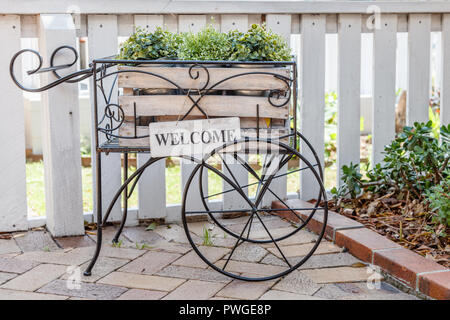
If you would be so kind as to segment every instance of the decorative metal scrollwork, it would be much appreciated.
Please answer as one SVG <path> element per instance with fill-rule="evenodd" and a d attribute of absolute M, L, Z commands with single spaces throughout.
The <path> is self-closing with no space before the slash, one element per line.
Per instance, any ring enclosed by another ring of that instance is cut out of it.
<path fill-rule="evenodd" d="M 42 56 L 37 51 L 30 49 L 23 49 L 17 52 L 12 58 L 10 64 L 10 74 L 13 81 L 20 89 L 30 92 L 42 92 L 50 89 L 64 82 L 71 83 L 75 83 L 83 80 L 93 75 L 93 68 L 82 69 L 65 76 L 60 76 L 57 71 L 69 68 L 75 64 L 78 60 L 78 55 L 75 49 L 69 46 L 61 46 L 54 50 L 50 58 L 50 66 L 48 67 L 42 68 L 43 60 Z M 36 69 L 27 71 L 27 74 L 30 75 L 48 72 L 52 72 L 57 79 L 57 80 L 38 88 L 26 88 L 17 78 L 14 71 L 14 66 L 18 57 L 27 52 L 29 52 L 37 56 L 39 63 Z M 58 52 L 65 49 L 74 53 L 74 60 L 70 63 L 55 66 L 54 63 L 55 58 Z"/>

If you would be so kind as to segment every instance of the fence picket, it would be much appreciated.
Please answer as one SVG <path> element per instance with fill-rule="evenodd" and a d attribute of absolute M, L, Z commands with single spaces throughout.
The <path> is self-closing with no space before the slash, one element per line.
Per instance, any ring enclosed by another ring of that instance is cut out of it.
<path fill-rule="evenodd" d="M 291 15 L 268 14 L 266 17 L 266 22 L 267 28 L 271 30 L 275 33 L 280 34 L 286 41 L 290 47 L 291 29 Z M 283 199 L 287 199 L 287 176 L 283 176 L 273 180 L 270 186 L 272 192 Z M 263 199 L 263 205 L 270 205 L 272 201 L 279 200 L 271 193 L 266 193 Z M 280 169 L 276 174 L 277 175 L 285 174 L 289 168 L 287 164 Z M 278 158 L 277 161 L 282 160 Z"/>
<path fill-rule="evenodd" d="M 361 16 L 358 14 L 340 14 L 338 18 L 338 121 L 337 160 L 338 175 L 337 173 L 337 186 L 341 185 L 342 182 L 340 178 L 342 173 L 340 169 L 343 165 L 358 164 L 360 160 L 360 89 L 361 61 Z"/>
<path fill-rule="evenodd" d="M 71 84 L 63 84 L 54 89 L 42 93 L 43 117 L 43 149 L 44 163 L 47 227 L 53 236 L 79 235 L 84 234 L 81 173 L 80 135 L 78 87 Z M 67 14 L 40 15 L 40 51 L 44 61 L 49 61 L 54 50 L 60 46 L 65 45 L 76 47 L 76 32 L 71 15 Z M 60 51 L 55 64 L 71 61 L 73 53 Z M 42 73 L 41 78 L 41 83 L 46 84 L 56 79 L 51 73 Z M 70 71 L 75 71 L 77 66 L 73 66 Z"/>
<path fill-rule="evenodd" d="M 441 78 L 442 76 L 441 85 L 441 96 L 440 113 L 440 117 L 441 125 L 448 125 L 450 122 L 450 14 L 444 14 L 442 18 L 442 40 L 441 44 L 442 48 L 442 61 L 441 65 L 442 67 Z"/>
<path fill-rule="evenodd" d="M 407 99 L 406 124 L 411 125 L 415 122 L 424 122 L 428 121 L 428 110 L 430 82 L 430 41 L 431 19 L 430 14 L 410 14 L 408 22 L 408 80 Z"/>
<path fill-rule="evenodd" d="M 149 32 L 153 32 L 158 27 L 163 27 L 164 21 L 164 16 L 162 15 L 135 15 L 134 17 L 134 21 L 135 27 L 140 27 Z"/>
<path fill-rule="evenodd" d="M 197 32 L 207 25 L 206 15 L 179 15 L 179 22 L 178 26 L 179 32 L 185 32 L 190 31 Z M 198 180 L 199 175 L 199 171 L 191 184 L 191 186 L 187 203 L 187 210 L 205 210 L 201 200 L 198 186 L 199 184 Z M 187 180 L 190 175 L 196 164 L 188 160 L 182 159 L 181 162 L 181 186 L 182 184 L 181 193 L 184 190 Z M 204 187 L 205 197 L 208 193 L 208 179 L 207 172 L 205 169 L 203 176 L 203 180 L 202 182 Z M 167 219 L 174 221 L 181 219 L 181 215 L 172 215 L 168 213 L 167 215 Z"/>
<path fill-rule="evenodd" d="M 221 15 L 221 32 L 227 32 L 231 30 L 237 30 L 243 32 L 247 31 L 248 27 L 248 15 Z"/>
<path fill-rule="evenodd" d="M 299 90 L 301 99 L 300 112 L 300 130 L 313 146 L 317 153 L 323 167 L 324 160 L 324 112 L 325 98 L 324 94 L 325 88 L 325 34 L 326 20 L 325 15 L 312 15 L 306 14 L 301 16 L 301 49 L 299 70 L 300 74 L 300 83 Z M 300 197 L 305 200 L 316 198 L 319 192 L 316 181 L 313 174 L 310 170 L 302 170 L 300 173 Z M 314 165 L 315 162 L 314 157 L 304 142 L 300 142 L 300 150 L 303 156 Z M 299 166 L 304 167 L 304 163 Z"/>
<path fill-rule="evenodd" d="M 374 34 L 373 45 L 374 49 L 373 64 L 373 94 L 372 125 L 372 164 L 382 162 L 384 146 L 391 142 L 395 135 L 395 113 L 396 95 L 395 91 L 396 77 L 396 60 L 397 38 L 397 15 L 393 14 L 383 14 L 379 24 L 380 28 L 374 30 Z"/>
<path fill-rule="evenodd" d="M 248 28 L 248 15 L 221 15 L 221 32 L 227 32 L 231 30 L 238 30 L 244 33 Z M 247 202 L 235 191 L 232 192 L 224 193 L 222 198 L 224 210 L 239 209 L 248 208 Z M 237 164 L 231 156 L 224 155 L 224 159 L 227 163 L 233 175 L 241 186 L 248 184 L 248 171 L 241 166 L 238 162 Z M 230 173 L 222 163 L 222 171 L 228 178 L 233 179 Z M 230 190 L 232 187 L 222 179 L 223 182 L 222 187 L 223 191 Z M 243 189 L 244 193 L 248 195 L 248 188 Z"/>
<path fill-rule="evenodd" d="M 290 46 L 291 29 L 291 15 L 281 14 L 267 14 L 266 17 L 266 22 L 267 28 L 280 35 L 284 38 L 289 46 Z"/>
<path fill-rule="evenodd" d="M 110 56 L 118 52 L 118 35 L 117 16 L 113 15 L 88 15 L 88 41 L 89 61 L 99 58 Z M 101 176 L 103 196 L 102 197 L 102 210 L 104 214 L 112 198 L 117 191 L 121 184 L 121 165 L 120 154 L 112 153 L 108 155 L 102 152 L 101 159 L 102 176 Z M 110 221 L 119 221 L 122 215 L 121 206 L 121 196 L 111 211 Z M 103 115 L 105 104 L 101 93 L 97 91 L 98 103 L 98 108 L 99 120 Z M 110 77 L 103 80 L 105 90 L 109 90 L 113 84 L 114 78 Z M 117 86 L 113 89 L 112 102 L 117 102 Z M 103 143 L 106 139 L 103 134 L 99 134 L 99 143 Z M 96 182 L 95 171 L 94 169 L 93 179 L 94 187 Z M 92 162 L 93 170 L 95 167 L 95 156 Z M 96 208 L 96 198 L 94 194 L 94 208 Z M 95 134 L 94 123 L 92 129 L 92 134 Z M 93 95 L 91 95 L 91 105 L 93 105 Z M 94 211 L 94 219 L 97 217 Z M 92 149 L 93 154 L 94 156 L 94 149 Z M 92 81 L 91 83 L 91 91 L 92 89 Z"/>
<path fill-rule="evenodd" d="M 12 82 L 8 71 L 9 61 L 14 54 L 21 49 L 20 39 L 21 35 L 21 17 L 17 15 L 4 15 L 0 17 L 0 38 L 6 45 L 0 51 L 0 61 L 2 62 L 0 72 L 0 85 L 2 89 L 2 93 L 0 96 L 0 103 L 2 110 L 4 116 L 0 117 L 0 147 L 5 150 L 0 158 L 0 175 L 2 179 L 0 186 L 0 232 L 4 232 L 20 230 L 24 230 L 28 228 L 27 215 L 26 185 L 25 166 L 25 132 L 23 98 L 22 93 Z M 18 79 L 21 79 L 21 63 L 17 60 L 17 66 L 15 70 Z"/>
<path fill-rule="evenodd" d="M 166 215 L 166 196 L 165 187 L 166 183 L 165 176 L 165 161 L 159 161 L 146 169 L 139 181 L 138 188 L 138 210 L 139 219 L 158 218 L 164 218 Z M 150 32 L 155 30 L 159 26 L 163 25 L 163 15 L 135 15 L 135 26 L 147 29 Z M 137 157 L 138 167 L 144 164 L 151 157 L 147 154 L 138 154 Z M 158 180 L 158 184 L 154 182 Z"/>

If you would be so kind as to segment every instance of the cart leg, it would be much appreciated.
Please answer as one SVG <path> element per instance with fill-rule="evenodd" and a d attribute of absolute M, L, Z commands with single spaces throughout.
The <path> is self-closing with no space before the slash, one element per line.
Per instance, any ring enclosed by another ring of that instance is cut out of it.
<path fill-rule="evenodd" d="M 96 204 L 97 218 L 97 236 L 96 249 L 94 255 L 91 260 L 90 263 L 84 272 L 84 276 L 90 276 L 93 268 L 97 260 L 101 250 L 102 242 L 102 201 L 101 178 L 101 154 L 97 150 L 96 155 L 96 188 L 97 200 Z"/>
<path fill-rule="evenodd" d="M 115 235 L 112 241 L 114 243 L 118 243 L 119 239 L 120 236 L 123 230 L 125 223 L 126 223 L 128 206 L 128 185 L 127 183 L 123 191 L 124 205 L 123 214 L 120 226 Z M 123 168 L 124 182 L 128 179 L 128 153 L 124 152 L 124 166 Z"/>

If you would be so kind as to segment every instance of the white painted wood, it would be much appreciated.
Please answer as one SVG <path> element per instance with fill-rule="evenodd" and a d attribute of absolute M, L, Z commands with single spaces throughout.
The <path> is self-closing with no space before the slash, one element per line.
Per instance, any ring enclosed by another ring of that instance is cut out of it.
<path fill-rule="evenodd" d="M 112 55 L 117 53 L 118 49 L 117 32 L 118 34 L 117 17 L 113 15 L 88 15 L 88 46 L 89 62 L 94 59 Z M 110 153 L 109 155 L 101 154 L 102 184 L 102 209 L 104 214 L 107 209 L 112 198 L 114 196 L 121 184 L 121 162 L 119 154 Z M 121 210 L 121 196 L 112 210 L 109 221 L 119 221 L 122 215 Z M 103 115 L 105 103 L 102 95 L 98 90 L 97 94 L 98 102 L 98 114 L 100 120 Z M 111 77 L 104 80 L 104 86 L 106 90 L 110 89 L 114 79 L 115 78 Z M 95 170 L 95 157 L 93 157 L 93 190 L 95 190 L 96 179 Z M 114 89 L 112 96 L 113 101 L 117 101 L 117 89 Z M 106 139 L 103 134 L 99 134 L 99 143 L 103 143 Z M 96 208 L 96 197 L 94 191 L 94 208 Z M 95 131 L 93 127 L 92 131 L 94 135 Z M 91 91 L 92 89 L 92 81 L 91 83 Z"/>
<path fill-rule="evenodd" d="M 42 93 L 43 119 L 43 146 L 47 227 L 53 236 L 84 235 L 82 197 L 80 138 L 80 129 L 78 91 L 77 85 L 69 84 L 61 84 L 56 88 Z M 53 15 L 40 15 L 40 52 L 44 61 L 48 62 L 54 50 L 60 46 L 65 45 L 76 47 L 76 32 L 71 14 L 57 14 Z M 55 65 L 73 60 L 73 53 L 61 51 L 55 61 Z M 42 73 L 41 78 L 41 83 L 46 84 L 57 79 L 50 73 Z M 68 72 L 77 70 L 74 65 Z"/>
<path fill-rule="evenodd" d="M 140 179 L 138 185 L 138 197 L 139 219 L 158 218 L 165 218 L 166 214 L 166 194 L 165 165 L 165 161 L 161 160 L 147 168 Z M 149 31 L 154 31 L 158 26 L 162 27 L 164 22 L 164 16 L 160 15 L 135 15 L 135 23 L 136 27 L 146 28 Z M 138 167 L 142 166 L 150 159 L 150 155 L 146 154 L 137 154 L 137 163 Z"/>
<path fill-rule="evenodd" d="M 337 185 L 341 186 L 341 169 L 343 165 L 359 164 L 360 158 L 360 100 L 361 50 L 361 16 L 358 14 L 340 14 L 338 26 L 338 128 L 337 151 L 337 168 L 339 168 L 337 176 Z"/>
<path fill-rule="evenodd" d="M 206 15 L 179 15 L 178 18 L 178 28 L 179 32 L 187 32 L 189 31 L 194 32 L 198 32 L 203 29 L 206 25 L 207 23 L 206 19 Z"/>
<path fill-rule="evenodd" d="M 384 146 L 390 143 L 395 136 L 395 117 L 396 95 L 395 89 L 396 81 L 396 72 L 397 26 L 397 15 L 393 14 L 381 14 L 380 29 L 375 29 L 373 43 L 374 50 L 373 67 L 373 88 L 372 129 L 372 164 L 380 163 L 383 157 Z"/>
<path fill-rule="evenodd" d="M 162 28 L 164 24 L 164 16 L 162 15 L 135 15 L 134 18 L 134 23 L 136 27 L 140 27 L 149 32 L 154 32 L 158 26 Z"/>
<path fill-rule="evenodd" d="M 244 186 L 248 184 L 249 178 L 249 173 L 239 162 L 234 160 L 233 156 L 224 154 L 223 157 L 224 160 L 227 164 L 229 170 L 222 164 L 222 171 L 224 175 L 228 177 L 231 181 L 235 182 L 232 176 L 233 175 L 236 180 L 240 186 Z M 232 191 L 230 192 L 224 193 L 222 198 L 224 210 L 239 209 L 249 208 L 249 204 L 245 200 L 237 191 Z M 222 179 L 223 183 L 223 191 L 230 190 L 234 188 Z M 242 190 L 248 197 L 248 188 L 242 188 Z M 239 155 L 244 161 L 248 158 L 244 155 Z M 229 171 L 230 170 L 232 173 L 232 175 Z"/>
<path fill-rule="evenodd" d="M 232 30 L 237 30 L 243 32 L 247 31 L 249 22 L 248 15 L 221 15 L 221 29 L 220 27 L 221 32 L 228 32 Z"/>
<path fill-rule="evenodd" d="M 187 194 L 186 211 L 193 210 L 197 211 L 198 210 L 204 211 L 205 209 L 201 199 L 199 184 L 200 168 L 196 174 L 190 185 L 189 190 Z M 183 195 L 185 187 L 190 176 L 197 164 L 191 161 L 185 159 L 181 159 L 181 191 Z M 204 196 L 208 195 L 208 169 L 204 169 L 203 174 L 202 181 Z M 167 215 L 166 219 L 170 222 L 179 221 L 181 220 L 181 211 L 179 215 Z"/>
<path fill-rule="evenodd" d="M 275 33 L 281 35 L 285 40 L 290 47 L 291 41 L 291 15 L 275 14 L 267 14 L 266 17 L 266 24 L 267 28 L 271 30 Z M 275 195 L 283 199 L 286 197 L 287 191 L 287 175 L 279 178 L 274 179 L 270 185 L 270 188 L 273 193 L 267 192 L 263 200 L 263 205 L 271 205 L 272 201 L 278 200 Z M 276 168 L 273 170 L 278 170 L 276 174 L 278 175 L 283 174 L 287 172 L 287 164 L 280 169 Z M 279 156 L 274 159 L 278 164 L 281 159 Z"/>
<path fill-rule="evenodd" d="M 441 94 L 440 115 L 441 125 L 448 125 L 450 122 L 450 14 L 444 14 L 442 20 L 442 41 L 441 39 L 442 55 L 441 53 L 442 60 L 441 67 L 442 65 L 441 78 Z"/>
<path fill-rule="evenodd" d="M 283 14 L 269 14 L 267 15 L 266 16 L 266 24 L 267 28 L 271 30 L 275 33 L 281 35 L 286 41 L 288 45 L 290 45 L 291 27 L 291 15 Z"/>
<path fill-rule="evenodd" d="M 408 22 L 408 78 L 407 101 L 406 121 L 407 125 L 413 125 L 414 122 L 424 122 L 428 121 L 428 111 L 430 80 L 430 36 L 431 18 L 430 14 L 410 14 Z"/>
<path fill-rule="evenodd" d="M 301 73 L 299 89 L 300 97 L 300 130 L 304 136 L 308 139 L 316 151 L 323 167 L 324 151 L 324 109 L 325 99 L 324 95 L 325 77 L 325 15 L 302 15 L 301 20 L 301 28 L 302 32 L 301 43 L 301 49 L 299 71 Z M 304 170 L 300 172 L 300 198 L 306 200 L 317 198 L 319 190 L 317 186 L 317 182 L 310 170 Z M 302 142 L 300 148 L 302 155 L 313 164 L 316 163 L 306 144 Z M 300 164 L 301 168 L 306 165 Z"/>
<path fill-rule="evenodd" d="M 149 1 L 135 0 L 100 0 L 96 1 L 88 0 L 60 0 L 56 2 L 51 0 L 42 0 L 38 2 L 34 0 L 20 0 L 12 6 L 7 0 L 3 0 L 2 11 L 6 14 L 24 13 L 22 14 L 57 13 L 66 12 L 68 7 L 75 4 L 80 7 L 80 13 L 95 14 L 134 14 L 139 13 L 150 14 L 154 13 L 159 14 L 163 13 L 186 14 L 212 13 L 219 12 L 225 14 L 260 13 L 290 13 L 295 12 L 307 14 L 332 13 L 367 13 L 368 1 L 336 1 L 332 0 L 324 1 L 306 1 L 302 0 L 286 1 L 255 1 L 251 0 L 243 1 L 180 1 L 152 0 L 150 5 Z M 431 13 L 450 12 L 450 4 L 446 1 L 398 1 L 377 1 L 376 5 L 380 8 L 380 12 L 387 13 Z"/>
<path fill-rule="evenodd" d="M 3 232 L 21 230 L 26 230 L 28 226 L 27 217 L 26 185 L 25 168 L 25 139 L 24 112 L 22 91 L 12 83 L 9 73 L 9 62 L 11 58 L 20 48 L 21 24 L 19 15 L 5 15 L 0 17 L 0 38 L 6 44 L 0 51 L 0 86 L 2 89 L 0 96 L 0 104 L 2 112 L 4 116 L 0 117 L 0 145 L 3 150 L 0 159 L 0 174 L 1 178 L 0 187 L 0 231 Z M 21 68 L 22 64 L 19 58 L 15 73 L 20 80 L 21 78 Z"/>
<path fill-rule="evenodd" d="M 166 210 L 166 199 L 165 158 L 153 164 L 145 170 L 138 184 L 138 205 L 139 211 L 138 215 L 139 219 L 160 218 L 165 218 Z M 151 157 L 147 154 L 138 154 L 138 167 L 144 165 Z"/>
<path fill-rule="evenodd" d="M 229 155 L 224 155 L 224 160 L 228 164 L 229 170 L 222 164 L 222 172 L 229 178 L 234 181 L 229 171 L 230 169 L 238 183 L 242 186 L 248 184 L 248 172 L 242 165 L 237 162 Z M 227 32 L 231 30 L 237 30 L 243 32 L 248 31 L 249 19 L 248 15 L 221 15 L 221 32 Z M 249 208 L 249 205 L 237 191 L 231 191 L 223 194 L 222 198 L 224 210 L 240 209 Z M 221 179 L 223 183 L 222 185 L 223 191 L 229 190 L 233 189 L 228 183 Z M 241 190 L 248 196 L 248 187 Z"/>
<path fill-rule="evenodd" d="M 179 32 L 186 32 L 188 31 L 197 32 L 206 26 L 206 15 L 178 15 L 178 28 Z M 196 177 L 191 185 L 190 192 L 188 193 L 187 210 L 205 210 L 205 209 L 201 201 L 198 184 L 199 171 L 196 176 Z M 183 158 L 181 161 L 181 182 L 182 188 L 181 192 L 183 192 L 187 181 L 193 169 L 195 168 L 196 164 Z M 204 171 L 202 184 L 203 182 L 205 197 L 208 193 L 208 179 L 207 170 Z M 181 214 L 178 215 L 167 212 L 166 220 L 171 221 L 181 221 Z"/>
<path fill-rule="evenodd" d="M 278 178 L 273 178 L 271 182 L 268 187 L 271 189 L 266 191 L 261 202 L 261 207 L 271 207 L 272 201 L 287 200 L 287 176 L 283 176 Z M 263 162 L 266 161 L 264 166 L 265 168 L 265 180 L 269 179 L 271 175 L 277 176 L 286 173 L 288 165 L 284 165 L 283 167 L 279 169 L 279 165 L 284 156 L 275 154 L 273 155 L 265 155 Z"/>

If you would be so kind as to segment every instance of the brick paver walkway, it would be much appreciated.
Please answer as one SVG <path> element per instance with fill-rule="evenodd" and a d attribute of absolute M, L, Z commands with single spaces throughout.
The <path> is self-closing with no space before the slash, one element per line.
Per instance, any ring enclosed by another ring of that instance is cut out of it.
<path fill-rule="evenodd" d="M 113 226 L 104 229 L 104 248 L 91 277 L 83 277 L 82 272 L 90 260 L 95 244 L 95 232 L 79 237 L 52 239 L 48 233 L 42 230 L 13 234 L 13 239 L 0 239 L 0 299 L 289 299 L 418 299 L 412 295 L 404 293 L 385 281 L 375 281 L 380 275 L 367 272 L 367 267 L 353 256 L 323 239 L 315 254 L 296 271 L 281 279 L 262 282 L 248 282 L 231 279 L 210 268 L 197 256 L 188 243 L 183 228 L 175 224 L 168 226 L 162 225 L 148 232 L 144 227 L 125 227 L 119 247 L 113 247 L 110 243 L 115 231 Z M 283 268 L 277 250 L 271 245 L 253 245 L 243 244 L 236 250 L 227 266 L 228 270 L 247 275 L 266 275 Z M 208 222 L 198 222 L 190 225 L 200 244 L 204 226 L 209 227 L 213 246 L 203 246 L 204 254 L 219 265 L 227 257 L 234 242 L 232 237 L 227 238 L 222 231 L 212 228 Z M 279 243 L 289 260 L 294 261 L 308 252 L 316 238 L 315 234 L 303 230 Z M 272 223 L 271 228 L 276 235 L 286 233 L 292 226 L 287 223 Z M 225 221 L 229 226 L 238 230 L 244 220 L 238 218 Z M 256 236 L 263 231 L 255 224 L 252 235 Z"/>

